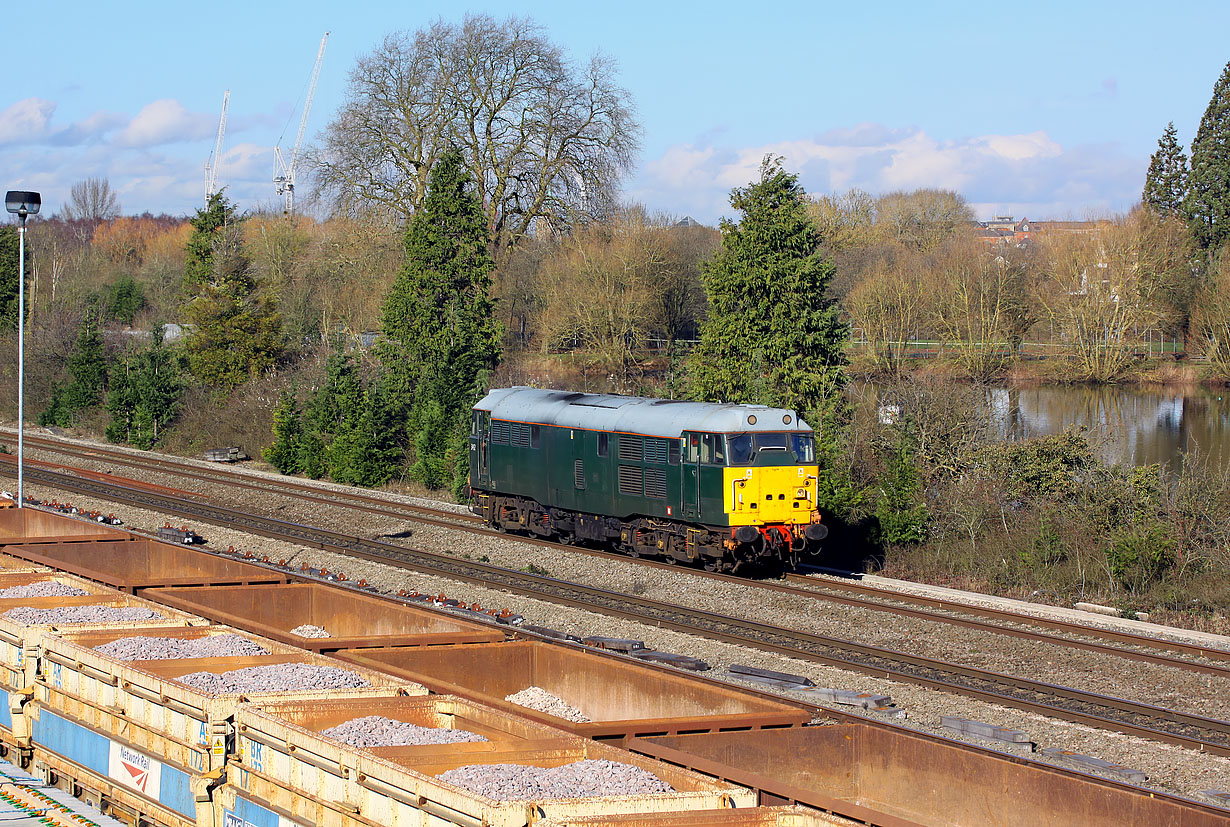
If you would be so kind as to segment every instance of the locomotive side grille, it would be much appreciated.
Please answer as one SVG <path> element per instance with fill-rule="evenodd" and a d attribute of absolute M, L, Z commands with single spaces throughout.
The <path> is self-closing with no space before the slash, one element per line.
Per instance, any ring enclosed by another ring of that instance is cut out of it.
<path fill-rule="evenodd" d="M 644 447 L 644 462 L 663 463 L 667 463 L 668 445 L 667 440 L 651 438 L 645 440 Z"/>
<path fill-rule="evenodd" d="M 582 459 L 576 459 L 574 462 L 574 487 L 577 489 L 586 489 L 585 479 L 584 464 Z"/>
<path fill-rule="evenodd" d="M 514 447 L 525 448 L 530 447 L 530 426 L 520 423 L 511 423 L 511 443 Z"/>
<path fill-rule="evenodd" d="M 621 434 L 619 438 L 618 455 L 619 460 L 630 462 L 640 462 L 642 459 L 642 445 L 643 441 L 641 437 Z"/>
<path fill-rule="evenodd" d="M 490 428 L 491 440 L 492 444 L 508 444 L 510 440 L 511 427 L 510 423 L 506 421 L 492 420 Z"/>
<path fill-rule="evenodd" d="M 664 470 L 658 469 L 646 469 L 644 479 L 644 493 L 646 497 L 661 499 L 666 499 L 666 475 Z"/>
<path fill-rule="evenodd" d="M 624 466 L 622 465 L 618 467 L 618 489 L 620 494 L 632 496 L 641 496 L 643 485 L 642 469 L 640 467 Z"/>

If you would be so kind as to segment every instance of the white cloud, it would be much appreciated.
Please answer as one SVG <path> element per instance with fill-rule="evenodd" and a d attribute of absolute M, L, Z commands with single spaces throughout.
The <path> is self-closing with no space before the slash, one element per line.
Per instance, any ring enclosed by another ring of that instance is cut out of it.
<path fill-rule="evenodd" d="M 47 133 L 50 120 L 57 106 L 53 101 L 37 98 L 26 98 L 15 103 L 0 112 L 0 145 L 5 144 L 34 143 Z"/>
<path fill-rule="evenodd" d="M 172 99 L 161 99 L 146 105 L 116 137 L 116 142 L 123 146 L 144 147 L 179 142 L 203 139 L 216 130 L 217 121 L 213 116 L 201 113 L 190 113 L 179 101 Z"/>
<path fill-rule="evenodd" d="M 274 156 L 272 147 L 249 143 L 241 143 L 224 149 L 220 173 L 222 177 L 226 179 L 258 181 L 264 179 L 272 181 L 274 165 Z M 298 163 L 297 167 L 304 166 Z"/>
<path fill-rule="evenodd" d="M 815 137 L 741 148 L 701 147 L 685 144 L 669 147 L 660 159 L 646 164 L 633 192 L 637 200 L 670 212 L 686 211 L 706 223 L 730 212 L 727 203 L 729 190 L 754 181 L 764 155 L 784 155 L 786 169 L 797 173 L 808 192 L 840 192 L 856 187 L 874 193 L 929 187 L 956 190 L 980 210 L 987 205 L 1010 205 L 1014 212 L 1036 218 L 1128 209 L 1138 196 L 1146 159 L 1129 158 L 1115 145 L 1081 145 L 1065 147 L 1042 131 L 1020 134 L 992 134 L 942 141 L 919 129 L 896 129 L 876 124 L 860 124 L 854 127 L 830 130 Z"/>
<path fill-rule="evenodd" d="M 706 166 L 713 158 L 715 151 L 711 148 L 696 148 L 688 146 L 677 145 L 669 148 L 662 158 L 646 165 L 648 172 L 673 187 L 681 187 L 691 184 L 698 175 L 704 175 Z"/>

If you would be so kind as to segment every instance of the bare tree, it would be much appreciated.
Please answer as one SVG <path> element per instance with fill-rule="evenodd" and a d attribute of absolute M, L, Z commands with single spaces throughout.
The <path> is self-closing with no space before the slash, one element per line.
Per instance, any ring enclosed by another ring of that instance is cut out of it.
<path fill-rule="evenodd" d="M 1159 281 L 1156 277 L 1154 239 L 1146 230 L 1149 216 L 1138 210 L 1125 218 L 1110 222 L 1095 235 L 1057 235 L 1046 239 L 1044 245 L 1049 261 L 1043 282 L 1037 285 L 1037 302 L 1044 315 L 1049 317 L 1071 348 L 1079 378 L 1099 382 L 1114 381 L 1133 362 L 1143 335 L 1159 321 Z"/>
<path fill-rule="evenodd" d="M 589 224 L 562 240 L 558 249 L 544 261 L 542 273 L 544 300 L 538 322 L 545 350 L 587 349 L 595 364 L 612 376 L 615 389 L 628 392 L 639 374 L 636 352 L 649 336 L 656 289 L 670 277 L 671 266 L 667 240 L 660 228 L 647 223 L 643 210 L 636 208 L 619 209 L 610 222 Z"/>
<path fill-rule="evenodd" d="M 1230 377 L 1230 252 L 1223 252 L 1213 258 L 1208 277 L 1197 295 L 1192 314 L 1192 328 L 1197 348 L 1204 354 L 1219 378 Z"/>
<path fill-rule="evenodd" d="M 1000 255 L 971 239 L 956 239 L 938 251 L 932 269 L 933 323 L 940 334 L 952 347 L 953 358 L 969 377 L 979 380 L 990 379 L 1016 357 L 1017 348 L 1024 334 L 1034 322 L 1034 311 L 1028 295 L 1025 267 L 1021 256 L 1008 252 Z"/>
<path fill-rule="evenodd" d="M 929 314 L 930 291 L 924 280 L 919 256 L 912 256 L 893 265 L 881 261 L 847 296 L 845 308 L 854 327 L 858 328 L 867 341 L 871 362 L 877 368 L 889 373 L 898 373 L 901 369 L 906 346 Z"/>
<path fill-rule="evenodd" d="M 567 227 L 578 214 L 602 214 L 614 205 L 618 182 L 631 165 L 640 130 L 627 92 L 615 83 L 613 63 L 598 54 L 579 68 L 531 20 L 512 17 L 500 23 L 487 15 L 467 16 L 461 26 L 441 21 L 417 32 L 392 34 L 372 53 L 361 58 L 351 73 L 347 101 L 324 133 L 323 144 L 312 153 L 317 190 L 339 210 L 353 212 L 377 207 L 406 219 L 425 198 L 428 173 L 444 150 L 454 145 L 463 153 L 472 176 L 479 183 L 492 237 L 497 249 L 526 234 L 539 218 L 558 228 Z"/>
<path fill-rule="evenodd" d="M 822 195 L 810 197 L 808 206 L 809 214 L 821 235 L 822 243 L 829 252 L 838 252 L 854 247 L 867 247 L 875 242 L 876 201 L 874 197 L 859 189 L 852 189 L 841 195 Z"/>
<path fill-rule="evenodd" d="M 926 252 L 933 250 L 973 221 L 975 215 L 962 196 L 950 190 L 920 189 L 909 192 L 893 192 L 880 197 L 876 204 L 877 224 L 888 237 L 906 246 Z"/>
<path fill-rule="evenodd" d="M 118 217 L 120 213 L 120 204 L 107 178 L 95 178 L 91 177 L 76 183 L 72 186 L 69 199 L 61 208 L 59 217 L 68 221 L 80 220 L 94 222 L 107 221 Z"/>

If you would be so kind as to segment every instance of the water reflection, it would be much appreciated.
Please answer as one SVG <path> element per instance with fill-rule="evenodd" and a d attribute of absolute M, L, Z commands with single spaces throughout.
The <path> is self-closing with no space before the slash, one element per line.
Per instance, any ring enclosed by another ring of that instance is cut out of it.
<path fill-rule="evenodd" d="M 983 396 L 987 413 L 1002 438 L 1019 438 L 1059 433 L 1072 426 L 1086 426 L 1108 461 L 1136 464 L 1172 463 L 1184 452 L 1199 448 L 1215 464 L 1225 466 L 1230 460 L 1230 392 L 1204 389 L 1170 390 L 1149 390 L 1107 386 L 1041 386 L 1033 387 L 989 387 Z"/>

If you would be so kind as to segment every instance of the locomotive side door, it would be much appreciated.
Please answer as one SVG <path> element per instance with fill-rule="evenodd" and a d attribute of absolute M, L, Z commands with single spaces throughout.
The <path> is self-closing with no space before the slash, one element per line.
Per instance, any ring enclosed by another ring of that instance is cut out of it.
<path fill-rule="evenodd" d="M 681 454 L 681 491 L 682 516 L 683 520 L 699 520 L 700 471 L 700 434 L 685 432 L 681 438 L 683 443 Z"/>
<path fill-rule="evenodd" d="M 489 445 L 490 429 L 490 413 L 485 411 L 476 411 L 474 427 L 477 445 L 477 453 L 476 464 L 477 478 L 474 483 L 476 487 L 487 489 L 491 486 L 490 463 L 490 449 Z"/>

